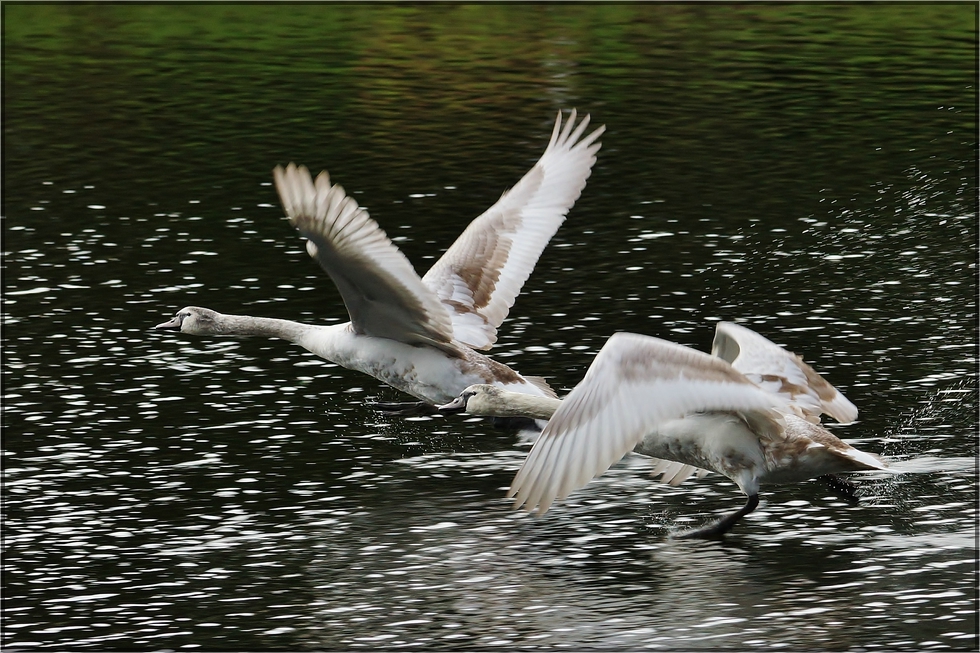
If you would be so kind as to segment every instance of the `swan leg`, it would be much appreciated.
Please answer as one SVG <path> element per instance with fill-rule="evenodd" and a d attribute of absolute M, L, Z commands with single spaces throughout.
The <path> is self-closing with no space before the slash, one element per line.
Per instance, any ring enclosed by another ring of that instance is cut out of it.
<path fill-rule="evenodd" d="M 830 474 L 817 477 L 820 481 L 825 483 L 833 492 L 842 498 L 850 502 L 855 503 L 859 500 L 857 492 L 859 488 L 858 484 L 843 477 Z"/>
<path fill-rule="evenodd" d="M 704 539 L 719 538 L 729 531 L 741 518 L 755 510 L 760 502 L 757 494 L 748 495 L 748 500 L 744 506 L 735 512 L 725 516 L 718 520 L 706 526 L 699 528 L 679 533 L 671 536 L 676 539 L 690 539 L 695 538 Z"/>
<path fill-rule="evenodd" d="M 366 404 L 368 407 L 389 415 L 406 417 L 432 415 L 439 412 L 435 406 L 422 402 L 375 402 Z"/>

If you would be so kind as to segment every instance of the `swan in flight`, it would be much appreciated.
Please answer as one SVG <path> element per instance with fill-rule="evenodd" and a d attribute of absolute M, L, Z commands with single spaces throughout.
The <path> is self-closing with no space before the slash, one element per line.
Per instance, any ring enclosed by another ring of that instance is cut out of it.
<path fill-rule="evenodd" d="M 498 329 L 544 249 L 583 190 L 601 145 L 596 141 L 606 128 L 602 125 L 583 138 L 591 117 L 587 115 L 576 125 L 576 110 L 572 110 L 563 127 L 560 111 L 545 153 L 522 179 L 465 229 L 455 242 L 421 279 L 405 256 L 364 209 L 323 171 L 314 181 L 306 168 L 292 164 L 274 169 L 275 184 L 288 220 L 307 240 L 307 250 L 336 284 L 351 319 L 346 324 L 318 326 L 280 319 L 222 314 L 210 309 L 191 306 L 179 310 L 174 318 L 155 327 L 195 335 L 275 337 L 285 339 L 341 366 L 368 374 L 431 405 L 448 402 L 469 385 L 483 383 L 541 396 L 555 396 L 543 379 L 522 375 L 478 352 L 494 345 Z"/>
<path fill-rule="evenodd" d="M 512 482 L 508 495 L 515 498 L 515 506 L 542 514 L 556 501 L 585 485 L 631 450 L 655 459 L 653 473 L 672 486 L 710 470 L 731 478 L 748 498 L 743 508 L 704 527 L 674 537 L 716 537 L 728 532 L 737 521 L 757 507 L 761 483 L 793 483 L 841 472 L 887 469 L 878 457 L 851 447 L 819 424 L 822 412 L 844 423 L 857 419 L 857 408 L 799 357 L 749 329 L 733 323 L 718 322 L 711 355 L 657 338 L 622 332 L 612 335 L 599 352 L 582 380 L 563 400 L 517 394 L 487 385 L 472 385 L 440 411 L 504 417 L 520 416 L 549 420 Z"/>

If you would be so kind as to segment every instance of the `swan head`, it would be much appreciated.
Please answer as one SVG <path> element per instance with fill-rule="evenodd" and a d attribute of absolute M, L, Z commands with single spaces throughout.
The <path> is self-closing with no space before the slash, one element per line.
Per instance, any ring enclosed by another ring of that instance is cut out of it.
<path fill-rule="evenodd" d="M 466 388 L 452 402 L 437 407 L 438 411 L 444 414 L 468 413 L 472 415 L 486 415 L 490 416 L 499 415 L 501 406 L 504 402 L 503 393 L 506 392 L 497 386 L 486 384 L 475 384 Z"/>
<path fill-rule="evenodd" d="M 210 309 L 190 306 L 182 309 L 169 321 L 156 325 L 155 329 L 173 330 L 188 334 L 199 335 L 216 334 L 219 330 L 219 313 Z"/>

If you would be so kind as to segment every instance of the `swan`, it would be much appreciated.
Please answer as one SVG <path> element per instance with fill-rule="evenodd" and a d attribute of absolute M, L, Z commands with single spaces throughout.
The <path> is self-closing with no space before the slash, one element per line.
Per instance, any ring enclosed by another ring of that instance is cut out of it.
<path fill-rule="evenodd" d="M 575 126 L 577 113 L 573 108 L 563 128 L 560 110 L 548 146 L 539 160 L 521 180 L 473 222 L 421 279 L 403 253 L 394 245 L 374 220 L 323 171 L 314 182 L 307 168 L 291 164 L 274 168 L 274 181 L 288 220 L 307 240 L 306 249 L 337 285 L 351 320 L 340 325 L 316 326 L 283 319 L 223 314 L 210 309 L 191 306 L 180 309 L 172 319 L 155 327 L 192 335 L 273 337 L 288 340 L 338 365 L 370 375 L 433 406 L 450 401 L 464 388 L 475 383 L 495 384 L 513 391 L 553 397 L 554 393 L 542 378 L 523 375 L 477 351 L 489 349 L 496 341 L 498 329 L 544 249 L 583 190 L 601 145 L 597 140 L 606 128 L 602 125 L 583 138 L 591 117 L 587 115 Z"/>
<path fill-rule="evenodd" d="M 544 514 L 553 502 L 582 487 L 631 450 L 655 459 L 652 474 L 675 486 L 696 473 L 700 478 L 710 470 L 731 478 L 748 498 L 744 507 L 704 527 L 675 535 L 679 537 L 720 537 L 758 506 L 760 484 L 786 484 L 843 472 L 887 469 L 887 465 L 876 456 L 850 446 L 819 425 L 822 412 L 844 423 L 857 419 L 857 408 L 799 357 L 744 326 L 728 322 L 718 322 L 711 355 L 658 338 L 622 332 L 608 338 L 580 383 L 563 399 L 514 394 L 498 387 L 476 385 L 466 388 L 454 401 L 440 407 L 440 412 L 508 417 L 525 416 L 548 421 L 514 479 L 506 496 L 515 498 L 514 506 Z"/>

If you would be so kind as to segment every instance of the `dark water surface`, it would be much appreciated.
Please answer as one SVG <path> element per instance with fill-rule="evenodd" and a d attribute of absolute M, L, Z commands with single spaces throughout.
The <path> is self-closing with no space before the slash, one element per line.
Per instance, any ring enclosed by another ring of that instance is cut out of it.
<path fill-rule="evenodd" d="M 384 648 L 973 649 L 977 640 L 977 183 L 976 6 L 971 4 L 502 6 L 226 5 L 9 5 L 4 5 L 3 647 L 12 650 L 236 650 Z M 366 408 L 368 399 L 403 400 L 397 392 L 278 340 L 197 339 L 149 330 L 184 305 L 324 323 L 347 319 L 340 297 L 283 217 L 270 179 L 273 165 L 293 161 L 331 170 L 423 272 L 464 226 L 524 174 L 544 149 L 556 111 L 575 107 L 608 127 L 590 183 L 519 296 L 492 355 L 567 392 L 611 333 L 626 329 L 709 349 L 715 320 L 738 320 L 805 357 L 861 408 L 861 421 L 834 431 L 907 473 L 863 477 L 861 502 L 851 506 L 818 483 L 764 489 L 763 504 L 722 543 L 673 541 L 668 534 L 742 505 L 736 487 L 716 474 L 672 488 L 653 483 L 642 460 L 631 456 L 537 520 L 510 511 L 503 492 L 528 449 L 515 434 L 473 419 L 393 419 Z"/>

